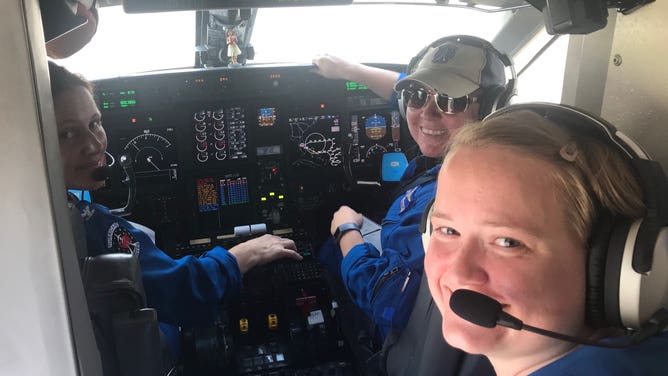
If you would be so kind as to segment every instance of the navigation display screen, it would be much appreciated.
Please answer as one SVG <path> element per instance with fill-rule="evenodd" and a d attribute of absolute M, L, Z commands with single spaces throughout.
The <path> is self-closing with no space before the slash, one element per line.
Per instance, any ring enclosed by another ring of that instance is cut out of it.
<path fill-rule="evenodd" d="M 296 147 L 298 152 L 298 157 L 293 163 L 293 165 L 312 167 L 339 167 L 342 163 L 342 153 L 340 137 L 341 129 L 339 115 L 326 114 L 328 115 L 302 116 L 289 118 L 288 122 L 290 129 L 290 139 Z"/>

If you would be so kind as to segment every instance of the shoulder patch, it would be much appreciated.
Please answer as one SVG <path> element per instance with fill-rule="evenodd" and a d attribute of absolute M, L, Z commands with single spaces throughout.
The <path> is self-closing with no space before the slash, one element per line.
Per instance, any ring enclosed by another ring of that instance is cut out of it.
<path fill-rule="evenodd" d="M 136 241 L 129 230 L 120 226 L 118 222 L 114 222 L 107 230 L 107 247 L 111 252 L 139 254 L 139 242 Z"/>
<path fill-rule="evenodd" d="M 90 207 L 92 206 L 88 204 L 81 210 L 81 216 L 83 220 L 87 221 L 91 219 L 91 218 L 95 213 L 95 209 Z"/>

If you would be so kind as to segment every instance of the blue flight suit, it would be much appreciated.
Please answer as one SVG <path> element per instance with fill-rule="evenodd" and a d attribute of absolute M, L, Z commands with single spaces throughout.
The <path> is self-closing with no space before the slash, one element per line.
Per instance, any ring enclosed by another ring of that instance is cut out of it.
<path fill-rule="evenodd" d="M 222 247 L 215 247 L 199 257 L 186 256 L 177 260 L 173 259 L 158 248 L 147 234 L 137 229 L 126 220 L 113 214 L 104 206 L 80 200 L 76 205 L 81 214 L 84 224 L 89 255 L 93 256 L 101 254 L 120 252 L 138 254 L 148 306 L 156 309 L 163 333 L 167 335 L 173 353 L 178 353 L 177 331 L 162 323 L 185 327 L 210 324 L 216 319 L 223 300 L 239 292 L 241 288 L 242 276 L 235 257 Z"/>
<path fill-rule="evenodd" d="M 668 331 L 650 338 L 640 343 L 624 348 L 614 349 L 591 346 L 584 346 L 531 373 L 530 376 L 565 376 L 588 375 L 623 376 L 651 376 L 668 375 Z"/>
<path fill-rule="evenodd" d="M 320 261 L 331 271 L 340 270 L 343 283 L 355 304 L 371 318 L 378 328 L 383 339 L 393 329 L 404 329 L 414 305 L 424 268 L 424 253 L 419 226 L 423 212 L 435 195 L 436 187 L 436 179 L 440 164 L 421 172 L 418 165 L 424 161 L 425 157 L 421 156 L 411 160 L 399 183 L 405 183 L 422 174 L 429 177 L 428 181 L 409 189 L 394 200 L 381 224 L 381 237 L 382 251 L 370 243 L 357 244 L 342 260 L 340 250 L 331 237 L 322 247 L 319 254 Z"/>

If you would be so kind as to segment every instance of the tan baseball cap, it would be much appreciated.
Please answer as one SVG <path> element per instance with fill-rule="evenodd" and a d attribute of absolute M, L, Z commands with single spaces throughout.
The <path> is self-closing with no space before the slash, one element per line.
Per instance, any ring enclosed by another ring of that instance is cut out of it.
<path fill-rule="evenodd" d="M 453 41 L 448 41 L 438 46 L 429 48 L 420 61 L 415 64 L 411 72 L 405 77 L 396 83 L 394 90 L 399 91 L 411 86 L 425 86 L 433 89 L 440 94 L 444 94 L 453 97 L 461 97 L 469 94 L 480 88 L 484 89 L 489 87 L 506 85 L 505 70 L 504 64 L 498 55 L 494 52 L 481 46 L 475 46 Z"/>

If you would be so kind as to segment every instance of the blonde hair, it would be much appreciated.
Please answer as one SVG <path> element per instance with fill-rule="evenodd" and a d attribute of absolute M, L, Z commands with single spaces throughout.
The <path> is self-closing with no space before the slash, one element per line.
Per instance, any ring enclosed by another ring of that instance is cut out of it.
<path fill-rule="evenodd" d="M 618 215 L 633 218 L 643 217 L 646 209 L 642 199 L 642 191 L 629 163 L 619 152 L 600 140 L 583 134 L 577 134 L 530 110 L 517 110 L 480 122 L 467 125 L 458 131 L 450 141 L 444 163 L 459 147 L 466 146 L 480 147 L 493 146 L 507 147 L 529 156 L 543 160 L 554 166 L 552 173 L 560 198 L 564 202 L 565 214 L 574 231 L 583 243 L 588 240 L 596 219 L 602 215 Z"/>

